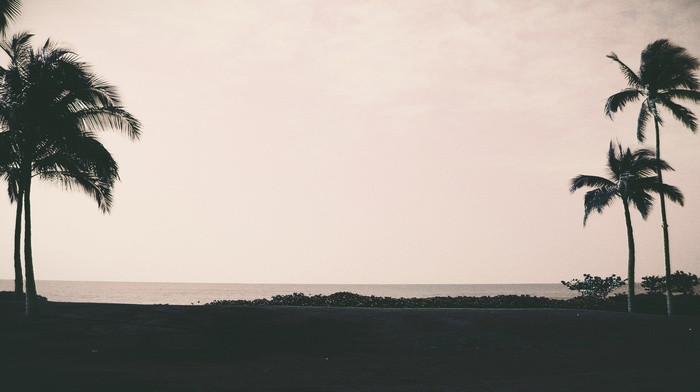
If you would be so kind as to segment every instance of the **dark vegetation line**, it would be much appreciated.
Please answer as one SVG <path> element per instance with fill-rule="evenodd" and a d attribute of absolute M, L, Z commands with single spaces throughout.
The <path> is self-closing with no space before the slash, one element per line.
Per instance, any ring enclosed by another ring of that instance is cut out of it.
<path fill-rule="evenodd" d="M 347 292 L 338 292 L 330 295 L 307 295 L 300 293 L 274 296 L 270 299 L 240 300 L 217 300 L 205 305 L 210 306 L 301 306 L 334 307 L 391 308 L 475 308 L 479 309 L 490 308 L 502 309 L 507 308 L 515 309 L 538 308 L 567 309 L 580 309 L 614 311 L 627 312 L 627 297 L 624 293 L 615 295 L 602 299 L 581 296 L 567 300 L 525 295 L 505 295 L 472 297 L 468 296 L 417 298 L 399 298 L 368 296 Z M 642 294 L 637 296 L 637 312 L 649 314 L 666 314 L 665 296 L 661 294 Z M 700 315 L 700 295 L 680 295 L 675 297 L 678 315 Z"/>

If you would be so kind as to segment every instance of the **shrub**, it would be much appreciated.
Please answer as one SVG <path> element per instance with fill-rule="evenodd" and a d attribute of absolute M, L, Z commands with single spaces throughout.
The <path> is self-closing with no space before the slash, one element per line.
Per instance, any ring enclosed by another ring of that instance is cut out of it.
<path fill-rule="evenodd" d="M 582 297 L 589 299 L 603 300 L 614 290 L 624 285 L 626 280 L 624 280 L 614 274 L 610 277 L 602 278 L 598 276 L 592 276 L 588 274 L 584 274 L 584 280 L 582 281 L 574 279 L 568 282 L 562 281 L 560 282 L 571 290 L 578 291 Z"/>
<path fill-rule="evenodd" d="M 653 276 L 646 276 L 642 277 L 642 281 L 641 285 L 643 289 L 645 289 L 648 293 L 653 294 L 662 294 L 665 290 L 665 277 Z"/>
<path fill-rule="evenodd" d="M 700 283 L 700 279 L 697 275 L 690 273 L 686 273 L 682 271 L 677 271 L 671 275 L 671 292 L 689 295 L 694 294 L 696 285 L 697 287 Z M 653 276 L 644 276 L 642 280 L 641 286 L 648 292 L 652 294 L 657 294 L 664 293 L 666 289 L 666 281 L 665 277 Z"/>

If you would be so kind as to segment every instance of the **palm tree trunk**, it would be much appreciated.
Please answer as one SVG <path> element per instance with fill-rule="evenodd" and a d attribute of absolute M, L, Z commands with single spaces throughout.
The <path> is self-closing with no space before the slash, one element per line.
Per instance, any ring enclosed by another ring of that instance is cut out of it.
<path fill-rule="evenodd" d="M 635 302 L 634 298 L 635 294 L 635 248 L 631 218 L 629 207 L 627 201 L 623 202 L 627 230 L 628 244 L 628 308 L 628 312 L 632 313 L 635 309 Z"/>
<path fill-rule="evenodd" d="M 15 292 L 18 297 L 21 297 L 24 293 L 23 278 L 23 274 L 21 260 L 21 224 L 23 204 L 23 194 L 20 188 L 16 201 L 17 207 L 16 212 L 14 246 L 14 258 L 15 280 Z"/>
<path fill-rule="evenodd" d="M 662 221 L 665 269 L 666 285 L 667 315 L 673 315 L 671 284 L 670 250 L 667 217 L 666 212 L 665 199 L 664 195 L 659 193 Z M 659 123 L 655 116 L 656 143 L 656 155 L 657 161 L 661 161 L 660 152 L 660 140 Z M 659 165 L 657 168 L 657 173 L 660 184 L 663 184 L 662 175 L 662 171 Z"/>
<path fill-rule="evenodd" d="M 33 262 L 31 240 L 31 219 L 30 198 L 31 176 L 25 181 L 24 192 L 25 228 L 24 248 L 25 256 L 26 291 L 26 315 L 32 317 L 37 316 L 40 314 L 33 268 Z"/>

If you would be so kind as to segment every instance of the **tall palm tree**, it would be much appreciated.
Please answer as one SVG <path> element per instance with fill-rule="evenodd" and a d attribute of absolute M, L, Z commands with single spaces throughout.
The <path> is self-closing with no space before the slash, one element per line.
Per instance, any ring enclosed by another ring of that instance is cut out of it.
<path fill-rule="evenodd" d="M 8 25 L 12 21 L 18 18 L 20 13 L 19 11 L 21 4 L 21 0 L 2 0 L 0 3 L 0 35 L 4 36 Z"/>
<path fill-rule="evenodd" d="M 33 177 L 60 181 L 67 187 L 78 187 L 96 199 L 103 212 L 108 212 L 112 202 L 111 188 L 118 178 L 116 162 L 95 136 L 95 131 L 111 129 L 122 131 L 134 140 L 139 137 L 141 123 L 121 107 L 115 89 L 94 75 L 75 53 L 56 46 L 49 40 L 36 51 L 30 44 L 31 34 L 21 33 L 0 45 L 10 58 L 10 65 L 6 68 L 0 68 L 0 154 L 7 156 L 5 166 L 13 169 L 12 179 L 16 184 L 17 201 L 21 200 L 24 217 L 24 247 L 27 311 L 30 316 L 39 312 L 33 266 L 31 234 L 31 186 Z"/>
<path fill-rule="evenodd" d="M 657 160 L 653 151 L 646 149 L 640 149 L 633 152 L 629 149 L 624 150 L 621 145 L 614 146 L 611 141 L 608 153 L 607 167 L 609 178 L 587 175 L 580 175 L 572 179 L 570 189 L 572 193 L 583 187 L 591 187 L 596 189 L 588 191 L 584 198 L 584 218 L 583 223 L 585 227 L 590 212 L 595 211 L 600 213 L 618 197 L 622 200 L 627 231 L 628 245 L 628 312 L 634 312 L 635 278 L 635 248 L 630 209 L 630 203 L 639 211 L 642 217 L 646 219 L 652 207 L 653 198 L 650 192 L 666 195 L 670 200 L 683 205 L 683 196 L 677 188 L 660 182 L 656 174 L 657 170 L 673 170 L 666 162 Z"/>
<path fill-rule="evenodd" d="M 609 97 L 605 105 L 605 114 L 612 119 L 614 113 L 624 108 L 626 104 L 643 99 L 637 122 L 637 137 L 640 142 L 645 141 L 645 131 L 650 115 L 653 119 L 655 127 L 656 158 L 661 161 L 660 128 L 663 124 L 659 109 L 663 107 L 669 110 L 676 119 L 693 132 L 697 130 L 697 119 L 692 111 L 674 101 L 678 99 L 688 100 L 700 104 L 700 83 L 694 73 L 700 66 L 699 60 L 688 54 L 686 49 L 672 44 L 665 38 L 649 44 L 642 53 L 639 73 L 634 72 L 613 53 L 607 56 L 618 64 L 627 81 L 629 87 Z M 660 196 L 666 282 L 667 310 L 668 316 L 673 314 L 671 287 L 670 285 L 671 265 L 667 215 L 664 194 Z M 657 171 L 659 182 L 664 183 L 660 166 Z"/>

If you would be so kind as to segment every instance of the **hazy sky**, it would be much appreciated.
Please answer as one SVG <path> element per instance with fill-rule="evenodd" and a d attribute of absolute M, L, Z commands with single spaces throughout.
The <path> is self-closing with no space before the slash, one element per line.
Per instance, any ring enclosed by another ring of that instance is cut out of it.
<path fill-rule="evenodd" d="M 604 56 L 612 51 L 635 70 L 644 46 L 665 37 L 700 57 L 700 1 L 437 1 L 344 1 L 24 0 L 21 19 L 9 31 L 33 31 L 37 47 L 49 37 L 75 50 L 97 73 L 120 89 L 126 108 L 143 122 L 143 138 L 134 144 L 115 132 L 101 138 L 119 162 L 122 181 L 117 185 L 112 215 L 102 215 L 88 196 L 44 183 L 33 187 L 33 237 L 37 279 L 259 283 L 525 283 L 556 282 L 589 273 L 597 275 L 626 274 L 627 250 L 623 208 L 619 201 L 582 227 L 584 192 L 569 195 L 569 179 L 578 174 L 604 175 L 607 148 L 612 138 L 635 148 L 636 103 L 611 121 L 602 114 L 605 98 L 627 86 L 617 66 Z M 663 177 L 686 194 L 686 207 L 668 206 L 673 268 L 700 274 L 700 139 L 666 114 L 662 139 L 663 157 L 678 170 Z M 658 206 L 646 222 L 634 213 L 638 277 L 663 273 L 662 237 Z M 0 278 L 12 279 L 12 240 L 14 205 L 0 203 L 0 256 Z M 700 106 L 688 104 L 699 116 Z"/>

